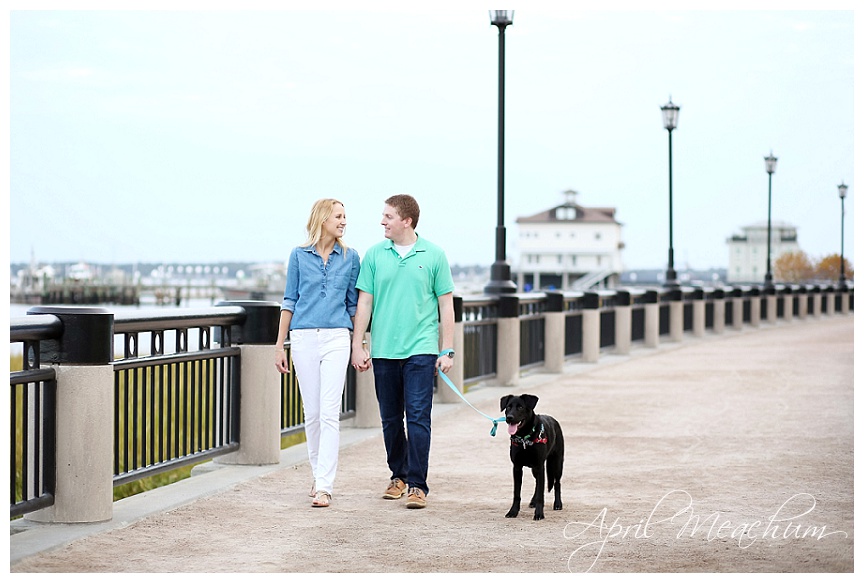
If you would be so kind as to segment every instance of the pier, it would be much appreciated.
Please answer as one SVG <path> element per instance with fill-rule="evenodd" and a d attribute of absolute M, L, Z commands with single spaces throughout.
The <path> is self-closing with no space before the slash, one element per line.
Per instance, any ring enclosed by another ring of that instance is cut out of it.
<path fill-rule="evenodd" d="M 419 512 L 379 497 L 388 477 L 369 374 L 352 379 L 343 424 L 343 447 L 333 507 L 312 510 L 307 499 L 309 471 L 303 445 L 273 452 L 271 435 L 240 433 L 192 478 L 108 505 L 108 518 L 58 521 L 30 515 L 12 523 L 12 572 L 265 572 L 485 572 L 852 571 L 853 363 L 852 291 L 781 288 L 777 294 L 745 289 L 599 294 L 545 294 L 459 299 L 457 385 L 470 387 L 465 396 L 480 410 L 495 415 L 502 394 L 531 392 L 540 396 L 539 410 L 559 418 L 567 439 L 563 512 L 547 511 L 545 521 L 534 524 L 527 509 L 529 477 L 523 487 L 523 515 L 505 520 L 511 489 L 506 435 L 489 436 L 489 424 L 439 382 L 434 411 L 429 507 Z M 588 542 L 573 524 L 594 522 L 603 512 L 610 522 L 637 526 L 665 496 L 675 511 L 689 507 L 702 521 L 713 515 L 733 526 L 761 524 L 746 535 L 701 527 L 680 536 L 681 522 L 668 529 L 656 524 L 651 537 L 616 537 L 603 552 L 572 554 Z M 265 303 L 220 308 L 218 327 L 240 343 L 243 363 L 253 363 L 258 339 L 236 321 L 242 310 L 246 321 Z M 799 530 L 781 513 L 813 505 Z M 265 396 L 246 398 L 250 383 L 243 378 L 244 405 L 268 407 Z M 50 336 L 48 317 L 42 315 L 47 330 L 16 331 L 12 336 Z M 124 342 L 142 323 L 120 322 Z M 490 349 L 497 354 L 491 370 L 477 363 Z M 519 564 L 506 562 L 516 544 L 521 550 Z M 818 541 L 809 528 L 827 527 Z M 130 364 L 114 363 L 111 377 Z M 272 420 L 277 436 L 285 420 Z M 774 514 L 776 529 L 765 530 Z"/>

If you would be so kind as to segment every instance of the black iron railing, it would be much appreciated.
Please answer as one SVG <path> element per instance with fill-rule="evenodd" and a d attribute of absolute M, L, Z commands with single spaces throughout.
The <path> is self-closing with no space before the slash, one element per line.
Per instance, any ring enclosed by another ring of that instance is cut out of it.
<path fill-rule="evenodd" d="M 22 344 L 22 370 L 10 372 L 10 516 L 16 516 L 51 506 L 54 499 L 56 445 L 55 441 L 56 421 L 55 407 L 57 386 L 54 368 L 40 368 L 40 342 L 58 337 L 61 332 L 61 324 L 58 318 L 51 316 L 34 316 L 25 318 L 17 318 L 10 321 L 10 342 Z"/>
<path fill-rule="evenodd" d="M 10 374 L 10 509 L 12 517 L 50 506 L 55 496 L 56 424 L 59 370 L 71 362 L 86 363 L 92 355 L 113 367 L 114 483 L 119 484 L 238 450 L 240 435 L 240 392 L 241 344 L 262 342 L 238 337 L 248 333 L 246 318 L 258 318 L 242 306 L 234 305 L 200 310 L 164 309 L 107 319 L 104 347 L 92 351 L 88 342 L 64 337 L 64 320 L 44 311 L 11 321 L 10 342 L 20 344 L 23 365 Z M 647 307 L 653 304 L 654 336 L 670 333 L 671 304 L 682 303 L 684 330 L 696 329 L 694 301 L 704 299 L 704 329 L 713 329 L 719 320 L 729 324 L 769 319 L 767 294 L 776 294 L 776 316 L 801 317 L 829 310 L 854 309 L 852 289 L 837 291 L 817 286 L 779 286 L 776 291 L 734 287 L 689 291 L 623 290 L 616 292 L 574 292 L 490 297 L 454 298 L 463 333 L 463 380 L 466 386 L 497 375 L 499 322 L 501 318 L 519 318 L 519 363 L 522 370 L 545 362 L 547 313 L 564 313 L 564 356 L 569 359 L 582 353 L 586 310 L 599 311 L 599 347 L 617 345 L 616 312 L 622 306 L 630 307 L 632 341 L 646 340 Z M 303 428 L 302 403 L 294 370 L 282 376 L 281 417 L 283 435 Z M 349 366 L 342 406 L 342 418 L 355 415 L 356 375 Z M 86 359 L 76 361 L 68 357 L 73 353 Z M 114 347 L 120 347 L 121 357 L 113 356 Z M 60 362 L 60 369 L 43 365 Z M 290 361 L 290 342 L 285 345 Z"/>

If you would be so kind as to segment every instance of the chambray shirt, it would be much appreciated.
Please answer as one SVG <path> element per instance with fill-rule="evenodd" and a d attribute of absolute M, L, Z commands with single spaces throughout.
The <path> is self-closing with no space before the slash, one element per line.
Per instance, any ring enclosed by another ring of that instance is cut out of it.
<path fill-rule="evenodd" d="M 290 329 L 327 328 L 344 328 L 353 329 L 351 319 L 356 312 L 359 291 L 355 288 L 360 266 L 359 255 L 356 250 L 349 248 L 345 253 L 340 245 L 336 244 L 325 266 L 321 257 L 313 246 L 293 248 L 289 259 L 285 292 L 281 309 L 293 312 Z"/>

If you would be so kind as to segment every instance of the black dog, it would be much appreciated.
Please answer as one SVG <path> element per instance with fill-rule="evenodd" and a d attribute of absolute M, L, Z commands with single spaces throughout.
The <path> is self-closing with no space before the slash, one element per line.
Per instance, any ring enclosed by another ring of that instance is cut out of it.
<path fill-rule="evenodd" d="M 514 497 L 512 505 L 505 517 L 512 518 L 517 517 L 520 509 L 523 467 L 530 467 L 535 480 L 535 490 L 529 506 L 535 509 L 534 520 L 544 520 L 544 465 L 548 479 L 548 491 L 555 490 L 553 510 L 563 509 L 561 498 L 561 479 L 563 471 L 564 453 L 564 438 L 559 424 L 552 416 L 535 414 L 534 410 L 539 397 L 528 394 L 518 396 L 508 395 L 501 398 L 501 410 L 505 412 L 505 417 L 511 437 L 510 458 L 513 465 Z"/>

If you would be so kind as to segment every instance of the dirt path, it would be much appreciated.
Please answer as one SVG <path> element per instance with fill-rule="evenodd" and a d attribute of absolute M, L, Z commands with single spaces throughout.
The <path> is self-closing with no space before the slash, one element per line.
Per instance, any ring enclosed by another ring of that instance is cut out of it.
<path fill-rule="evenodd" d="M 517 519 L 504 519 L 512 491 L 506 431 L 490 438 L 488 422 L 466 406 L 434 420 L 428 509 L 407 510 L 402 502 L 380 498 L 388 478 L 380 436 L 347 447 L 342 451 L 333 505 L 325 510 L 310 507 L 308 464 L 276 471 L 180 508 L 25 559 L 12 566 L 12 572 L 571 572 L 851 572 L 853 567 L 853 317 L 839 316 L 697 339 L 651 351 L 641 349 L 628 358 L 604 356 L 600 366 L 572 365 L 568 373 L 529 390 L 540 397 L 537 411 L 555 416 L 564 428 L 566 447 L 562 512 L 547 508 L 545 521 L 534 522 L 527 505 L 533 483 L 528 473 L 523 488 L 523 511 Z M 500 395 L 527 391 L 497 387 L 475 406 L 493 415 Z"/>

